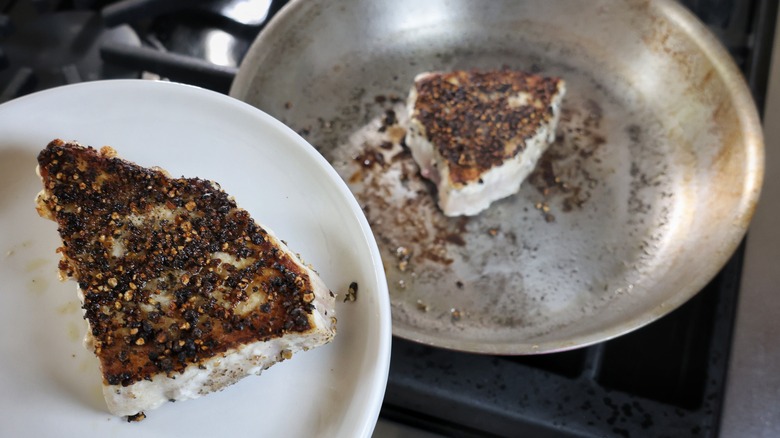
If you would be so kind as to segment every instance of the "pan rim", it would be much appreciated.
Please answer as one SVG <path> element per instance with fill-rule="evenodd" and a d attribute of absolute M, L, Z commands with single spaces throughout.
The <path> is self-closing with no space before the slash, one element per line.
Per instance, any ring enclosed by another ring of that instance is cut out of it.
<path fill-rule="evenodd" d="M 762 129 L 757 109 L 745 79 L 729 53 L 721 44 L 713 33 L 687 8 L 672 0 L 656 0 L 642 3 L 652 12 L 682 31 L 695 46 L 700 54 L 710 62 L 717 76 L 722 82 L 739 122 L 738 130 L 743 134 L 744 141 L 739 145 L 745 150 L 745 176 L 737 209 L 738 225 L 731 228 L 721 236 L 720 250 L 714 254 L 705 271 L 689 282 L 675 294 L 609 328 L 569 337 L 563 340 L 541 341 L 537 343 L 530 341 L 494 342 L 490 343 L 469 339 L 444 338 L 393 324 L 393 335 L 422 344 L 463 352 L 503 355 L 520 355 L 559 352 L 588 346 L 612 339 L 645 326 L 678 308 L 699 292 L 726 264 L 742 241 L 759 200 L 764 174 L 764 146 Z M 254 73 L 260 69 L 262 60 L 258 55 L 275 41 L 274 35 L 282 30 L 287 20 L 307 4 L 304 0 L 292 0 L 271 21 L 250 47 L 246 57 L 231 87 L 230 96 L 240 99 L 245 99 Z"/>

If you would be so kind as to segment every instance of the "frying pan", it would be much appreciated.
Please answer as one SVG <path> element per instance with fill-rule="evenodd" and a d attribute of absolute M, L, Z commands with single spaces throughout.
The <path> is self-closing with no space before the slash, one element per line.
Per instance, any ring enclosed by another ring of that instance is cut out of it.
<path fill-rule="evenodd" d="M 675 1 L 662 1 L 366 0 L 293 0 L 272 21 L 251 46 L 229 93 L 266 111 L 298 131 L 335 166 L 362 205 L 380 245 L 391 292 L 394 334 L 411 340 L 457 350 L 497 354 L 531 354 L 570 349 L 606 340 L 644 325 L 673 310 L 700 290 L 721 269 L 744 235 L 759 195 L 763 172 L 763 142 L 757 112 L 742 77 L 725 50 L 699 21 Z M 516 68 L 566 79 L 567 87 L 557 139 L 518 194 L 493 204 L 489 210 L 470 218 L 445 218 L 435 206 L 435 191 L 419 175 L 402 142 L 407 115 L 403 103 L 415 75 L 425 70 Z"/>

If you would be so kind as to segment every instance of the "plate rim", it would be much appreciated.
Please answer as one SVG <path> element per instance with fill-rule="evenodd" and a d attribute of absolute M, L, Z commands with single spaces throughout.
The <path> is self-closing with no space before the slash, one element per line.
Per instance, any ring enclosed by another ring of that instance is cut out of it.
<path fill-rule="evenodd" d="M 376 346 L 376 354 L 372 366 L 360 366 L 372 384 L 366 394 L 372 405 L 363 409 L 361 424 L 353 424 L 349 427 L 361 436 L 370 437 L 377 422 L 388 380 L 390 362 L 392 331 L 391 326 L 392 320 L 387 282 L 377 244 L 366 218 L 348 187 L 329 163 L 303 138 L 279 120 L 263 111 L 246 103 L 227 95 L 193 85 L 167 81 L 136 79 L 111 79 L 70 84 L 39 91 L 4 102 L 0 106 L 0 114 L 14 110 L 23 105 L 29 105 L 38 100 L 60 100 L 64 97 L 71 97 L 80 93 L 111 93 L 121 89 L 143 93 L 157 94 L 161 97 L 175 94 L 203 104 L 219 103 L 246 115 L 257 119 L 295 145 L 312 163 L 325 172 L 337 194 L 350 208 L 350 212 L 361 228 L 352 232 L 359 235 L 370 253 L 370 259 L 366 264 L 375 279 L 374 289 L 376 290 L 375 303 L 371 310 L 379 316 L 376 326 L 377 337 L 372 343 Z"/>

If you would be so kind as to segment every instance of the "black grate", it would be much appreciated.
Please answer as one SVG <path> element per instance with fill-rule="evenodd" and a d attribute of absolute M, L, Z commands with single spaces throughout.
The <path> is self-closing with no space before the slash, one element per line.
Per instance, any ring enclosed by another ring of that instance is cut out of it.
<path fill-rule="evenodd" d="M 649 326 L 608 342 L 573 351 L 529 357 L 496 357 L 454 352 L 420 345 L 397 339 L 393 343 L 390 378 L 382 413 L 385 418 L 412 424 L 425 429 L 457 437 L 488 436 L 539 436 L 572 437 L 631 436 L 677 437 L 682 436 L 715 436 L 718 427 L 735 303 L 742 260 L 740 250 L 714 280 L 702 292 L 675 311 Z"/>
<path fill-rule="evenodd" d="M 35 91 L 78 81 L 119 78 L 158 77 L 199 86 L 226 93 L 249 46 L 268 20 L 286 2 L 277 0 L 125 0 L 117 1 L 95 0 L 59 0 L 39 1 L 7 0 L 0 3 L 0 102 Z M 40 56 L 49 52 L 52 56 Z"/>

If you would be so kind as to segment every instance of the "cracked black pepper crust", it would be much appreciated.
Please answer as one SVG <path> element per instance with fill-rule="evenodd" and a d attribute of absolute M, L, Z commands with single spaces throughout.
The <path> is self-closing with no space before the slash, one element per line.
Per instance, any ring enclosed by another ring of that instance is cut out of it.
<path fill-rule="evenodd" d="M 425 129 L 425 135 L 446 161 L 450 170 L 450 177 L 453 183 L 466 183 L 478 180 L 482 173 L 523 151 L 525 147 L 525 140 L 534 134 L 542 123 L 548 123 L 552 116 L 551 100 L 559 92 L 560 78 L 544 77 L 524 72 L 503 69 L 490 71 L 458 71 L 428 74 L 415 82 L 417 96 L 412 115 L 418 119 Z M 521 92 L 528 93 L 528 104 L 512 105 L 509 99 Z"/>
<path fill-rule="evenodd" d="M 171 375 L 242 344 L 266 340 L 293 332 L 309 332 L 314 297 L 310 278 L 286 252 L 276 247 L 266 232 L 217 185 L 201 179 L 171 178 L 159 169 L 147 169 L 116 157 L 112 148 L 104 147 L 100 151 L 55 139 L 40 153 L 37 160 L 45 189 L 37 207 L 40 215 L 56 221 L 62 240 L 60 269 L 63 274 L 76 280 L 84 294 L 85 319 L 89 321 L 105 382 L 126 386 L 159 373 Z"/>

